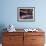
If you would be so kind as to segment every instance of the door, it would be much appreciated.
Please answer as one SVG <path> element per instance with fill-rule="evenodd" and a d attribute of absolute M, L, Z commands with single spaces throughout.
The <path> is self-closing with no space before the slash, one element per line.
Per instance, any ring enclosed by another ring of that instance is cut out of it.
<path fill-rule="evenodd" d="M 17 34 L 15 33 L 16 35 L 11 35 L 11 34 L 10 35 L 9 34 L 8 35 L 6 35 L 3 37 L 3 46 L 23 46 L 23 36 L 22 33 L 19 33 Z M 13 34 L 13 33 L 12 33 Z"/>
<path fill-rule="evenodd" d="M 44 46 L 44 36 L 40 35 L 42 36 L 36 36 L 38 35 L 34 36 L 36 35 L 32 36 L 32 46 Z"/>

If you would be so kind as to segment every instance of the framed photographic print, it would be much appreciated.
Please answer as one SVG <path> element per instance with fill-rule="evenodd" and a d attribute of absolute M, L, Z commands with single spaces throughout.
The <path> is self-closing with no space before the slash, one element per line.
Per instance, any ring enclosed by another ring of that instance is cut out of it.
<path fill-rule="evenodd" d="M 18 7 L 17 10 L 17 19 L 18 21 L 27 22 L 25 21 L 29 22 L 27 21 L 31 22 L 35 21 L 35 7 Z"/>

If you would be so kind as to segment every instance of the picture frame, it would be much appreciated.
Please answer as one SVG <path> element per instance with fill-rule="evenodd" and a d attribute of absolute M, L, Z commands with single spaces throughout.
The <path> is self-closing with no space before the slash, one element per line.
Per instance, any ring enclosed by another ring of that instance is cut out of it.
<path fill-rule="evenodd" d="M 18 7 L 17 10 L 17 21 L 26 22 L 34 22 L 35 20 L 35 7 Z"/>

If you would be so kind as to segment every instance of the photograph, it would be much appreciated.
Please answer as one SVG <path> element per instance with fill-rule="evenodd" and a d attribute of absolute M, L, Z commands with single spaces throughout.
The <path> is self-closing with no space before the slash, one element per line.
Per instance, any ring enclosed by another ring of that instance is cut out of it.
<path fill-rule="evenodd" d="M 18 7 L 17 12 L 18 15 L 17 18 L 18 21 L 26 21 L 24 22 L 29 21 L 30 21 L 30 22 L 35 20 L 35 15 L 34 11 L 35 13 L 35 8 L 33 7 Z"/>

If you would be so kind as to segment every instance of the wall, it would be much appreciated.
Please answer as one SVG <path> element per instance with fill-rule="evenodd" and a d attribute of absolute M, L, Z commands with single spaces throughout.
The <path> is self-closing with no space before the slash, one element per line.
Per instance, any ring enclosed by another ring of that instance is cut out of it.
<path fill-rule="evenodd" d="M 12 24 L 17 28 L 27 28 L 31 27 L 35 28 L 39 27 L 42 28 L 46 33 L 46 7 L 45 3 L 46 5 L 46 0 L 0 0 L 0 26 L 2 30 L 2 26 L 3 27 L 4 27 L 10 24 Z M 18 22 L 17 19 L 17 7 L 35 7 L 35 22 Z M 0 31 L 1 31 L 1 30 L 0 30 Z"/>
<path fill-rule="evenodd" d="M 46 28 L 46 20 L 45 22 L 46 18 L 46 5 L 45 7 L 46 1 L 42 0 L 1 0 L 1 9 L 0 22 L 0 26 L 2 24 L 7 26 L 7 25 L 11 24 L 15 25 L 16 28 L 23 28 L 36 27 L 40 27 L 38 26 Z M 18 22 L 17 19 L 17 7 L 35 7 L 35 22 Z"/>

